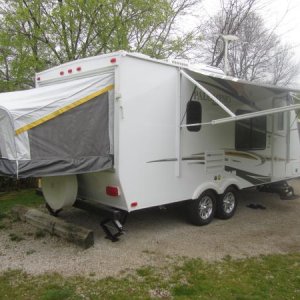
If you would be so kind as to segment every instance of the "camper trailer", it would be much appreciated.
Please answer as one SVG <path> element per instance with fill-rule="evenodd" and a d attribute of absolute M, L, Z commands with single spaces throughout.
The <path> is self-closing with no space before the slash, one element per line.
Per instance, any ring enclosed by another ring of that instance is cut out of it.
<path fill-rule="evenodd" d="M 271 187 L 275 183 L 298 177 L 300 173 L 300 146 L 296 111 L 300 106 L 294 102 L 295 93 L 300 92 L 289 88 L 258 84 L 226 76 L 218 68 L 195 66 L 175 61 L 156 60 L 142 54 L 119 52 L 87 58 L 67 63 L 36 74 L 36 89 L 0 94 L 0 124 L 1 148 L 0 171 L 2 175 L 21 177 L 41 177 L 43 192 L 49 209 L 54 213 L 64 208 L 73 206 L 77 201 L 97 203 L 109 210 L 126 212 L 178 202 L 186 201 L 187 209 L 191 223 L 198 225 L 208 224 L 215 216 L 225 219 L 232 217 L 237 205 L 236 191 L 254 186 Z M 292 192 L 286 183 L 281 191 Z"/>

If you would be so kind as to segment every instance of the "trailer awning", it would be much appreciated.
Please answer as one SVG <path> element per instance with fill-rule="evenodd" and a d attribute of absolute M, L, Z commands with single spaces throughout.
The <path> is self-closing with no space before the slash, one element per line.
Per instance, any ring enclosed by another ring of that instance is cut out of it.
<path fill-rule="evenodd" d="M 203 99 L 213 101 L 224 113 L 224 117 L 216 119 L 208 120 L 202 123 L 192 124 L 182 124 L 181 127 L 189 127 L 203 125 L 213 125 L 236 121 L 244 119 L 248 119 L 271 114 L 300 109 L 300 104 L 295 104 L 293 100 L 292 93 L 300 93 L 300 90 L 290 88 L 273 86 L 269 85 L 254 83 L 223 75 L 205 72 L 196 72 L 192 70 L 185 70 L 180 73 L 201 91 Z"/>

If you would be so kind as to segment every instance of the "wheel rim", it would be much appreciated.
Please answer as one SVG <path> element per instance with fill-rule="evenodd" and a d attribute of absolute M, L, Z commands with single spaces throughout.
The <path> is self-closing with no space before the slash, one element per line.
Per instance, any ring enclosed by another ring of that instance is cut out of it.
<path fill-rule="evenodd" d="M 199 202 L 199 213 L 200 217 L 204 220 L 208 219 L 211 215 L 213 210 L 213 201 L 209 196 L 205 196 L 201 198 Z"/>
<path fill-rule="evenodd" d="M 223 199 L 223 207 L 224 211 L 226 214 L 230 214 L 234 209 L 235 205 L 235 197 L 234 193 L 230 192 L 226 193 Z"/>

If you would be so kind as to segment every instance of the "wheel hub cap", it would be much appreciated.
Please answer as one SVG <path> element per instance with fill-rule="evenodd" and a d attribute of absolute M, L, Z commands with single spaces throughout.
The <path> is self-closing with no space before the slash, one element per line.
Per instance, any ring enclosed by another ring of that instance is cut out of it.
<path fill-rule="evenodd" d="M 232 212 L 235 206 L 235 197 L 233 193 L 232 192 L 228 192 L 224 197 L 223 203 L 223 207 L 225 212 L 226 213 L 228 214 Z"/>
<path fill-rule="evenodd" d="M 213 203 L 212 199 L 208 196 L 205 196 L 200 200 L 199 205 L 199 214 L 202 219 L 207 219 L 211 216 L 213 209 Z"/>

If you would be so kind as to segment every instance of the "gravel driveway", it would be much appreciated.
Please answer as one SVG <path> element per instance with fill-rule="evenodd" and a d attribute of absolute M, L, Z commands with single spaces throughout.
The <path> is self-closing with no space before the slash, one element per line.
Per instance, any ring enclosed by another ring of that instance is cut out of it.
<path fill-rule="evenodd" d="M 0 230 L 0 271 L 8 269 L 21 269 L 32 274 L 38 274 L 48 272 L 56 272 L 66 275 L 90 275 L 98 278 L 117 274 L 146 265 L 162 266 L 179 257 L 199 257 L 205 260 L 217 260 L 229 255 L 234 258 L 239 258 L 263 254 L 295 252 L 300 252 L 300 197 L 292 201 L 283 201 L 275 194 L 260 193 L 255 190 L 251 191 L 243 191 L 239 193 L 240 202 L 235 215 L 232 219 L 224 221 L 216 219 L 207 226 L 200 227 L 192 226 L 187 222 L 182 208 L 154 209 L 137 212 L 130 215 L 126 224 L 126 235 L 122 236 L 119 242 L 113 243 L 104 238 L 104 234 L 99 226 L 99 220 L 96 216 L 92 216 L 86 212 L 74 209 L 60 213 L 61 218 L 94 230 L 95 234 L 95 244 L 92 248 L 85 250 L 53 236 L 47 235 L 38 239 L 34 239 L 35 228 L 21 222 L 13 223 L 12 228 Z M 24 240 L 18 242 L 10 240 L 9 233 L 13 233 L 24 236 Z M 300 195 L 300 180 L 295 180 L 290 183 L 294 186 L 296 194 Z M 262 204 L 266 209 L 251 209 L 246 206 L 251 203 Z"/>

